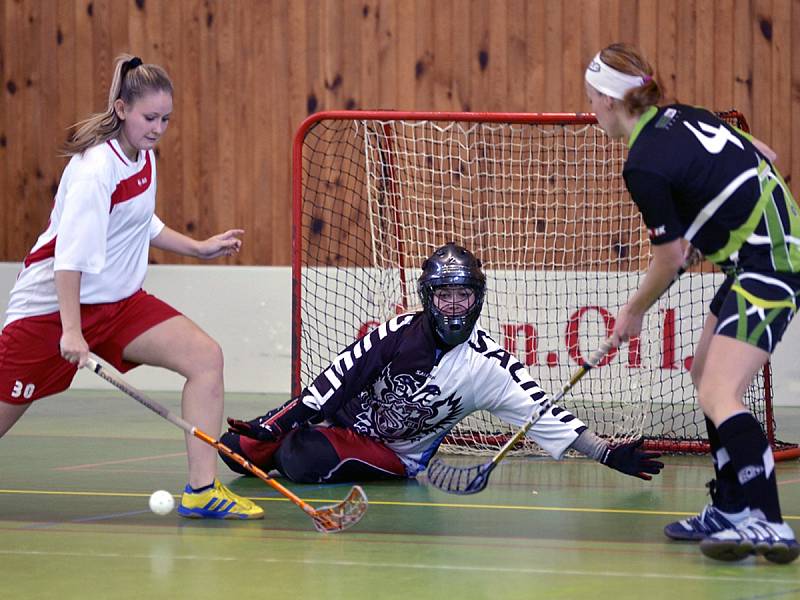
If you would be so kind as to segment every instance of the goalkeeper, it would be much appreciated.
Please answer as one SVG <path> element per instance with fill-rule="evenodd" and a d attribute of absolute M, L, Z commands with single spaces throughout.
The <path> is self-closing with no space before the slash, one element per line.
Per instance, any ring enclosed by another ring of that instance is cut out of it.
<path fill-rule="evenodd" d="M 447 433 L 462 419 L 476 410 L 486 410 L 517 428 L 548 398 L 521 363 L 476 325 L 484 300 L 485 278 L 479 261 L 466 249 L 450 242 L 434 252 L 424 263 L 417 286 L 424 310 L 395 317 L 346 348 L 298 397 L 252 421 L 228 419 L 230 428 L 221 441 L 266 471 L 275 469 L 294 482 L 329 482 L 412 477 L 424 470 Z M 641 440 L 611 446 L 591 432 L 584 423 L 563 408 L 552 406 L 527 434 L 555 459 L 571 448 L 623 473 L 648 480 L 662 469 L 658 454 L 640 450 Z M 239 465 L 221 456 L 232 470 L 247 475 Z"/>
<path fill-rule="evenodd" d="M 775 154 L 761 142 L 732 127 L 704 109 L 679 104 L 657 107 L 662 95 L 652 69 L 636 48 L 616 43 L 598 53 L 585 72 L 586 92 L 600 125 L 610 137 L 627 139 L 629 150 L 623 172 L 624 181 L 650 232 L 652 259 L 641 284 L 618 314 L 611 342 L 617 344 L 640 334 L 644 313 L 665 290 L 681 268 L 687 241 L 727 275 L 711 302 L 690 370 L 700 406 L 705 415 L 716 480 L 710 485 L 712 501 L 700 515 L 668 525 L 664 531 L 669 538 L 701 541 L 701 552 L 717 560 L 737 560 L 752 554 L 763 554 L 770 562 L 787 563 L 797 558 L 800 549 L 790 526 L 782 520 L 772 450 L 756 418 L 748 411 L 742 400 L 745 390 L 768 359 L 794 315 L 800 286 L 800 209 L 773 164 Z"/>

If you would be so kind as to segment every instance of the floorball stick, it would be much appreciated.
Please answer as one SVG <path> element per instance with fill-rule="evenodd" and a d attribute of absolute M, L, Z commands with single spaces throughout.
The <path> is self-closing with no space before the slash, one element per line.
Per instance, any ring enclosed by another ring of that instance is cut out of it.
<path fill-rule="evenodd" d="M 302 509 L 313 521 L 315 528 L 321 532 L 337 532 L 348 528 L 360 521 L 368 508 L 368 500 L 361 486 L 353 486 L 347 497 L 337 504 L 315 509 L 252 463 L 223 444 L 189 423 L 109 371 L 90 356 L 85 366 L 121 391 L 149 409 L 186 432 L 213 447 L 230 458 Z"/>

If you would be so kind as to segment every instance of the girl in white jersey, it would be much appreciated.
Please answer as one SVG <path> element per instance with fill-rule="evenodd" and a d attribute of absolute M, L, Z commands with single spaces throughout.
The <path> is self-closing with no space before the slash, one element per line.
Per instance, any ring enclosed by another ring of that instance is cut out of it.
<path fill-rule="evenodd" d="M 62 176 L 48 224 L 28 255 L 12 291 L 0 340 L 0 437 L 11 428 L 34 400 L 67 390 L 78 368 L 84 366 L 91 350 L 123 372 L 142 364 L 165 367 L 186 377 L 181 408 L 185 419 L 212 434 L 220 431 L 223 407 L 223 355 L 217 343 L 191 321 L 169 305 L 142 290 L 150 246 L 206 260 L 239 252 L 243 230 L 233 229 L 199 242 L 170 229 L 155 216 L 156 168 L 153 149 L 166 130 L 172 110 L 172 82 L 160 66 L 144 64 L 139 58 L 123 54 L 116 61 L 107 110 L 80 123 L 64 149 L 71 158 Z M 209 446 L 187 435 L 189 479 L 177 512 L 186 517 L 250 519 L 263 518 L 263 510 L 247 499 L 235 495 L 216 480 L 216 452 Z"/>
<path fill-rule="evenodd" d="M 640 334 L 643 316 L 679 273 L 688 242 L 728 276 L 711 301 L 690 369 L 700 408 L 704 411 L 715 474 L 710 486 L 712 501 L 698 516 L 666 525 L 664 534 L 673 539 L 699 541 L 702 553 L 717 560 L 738 560 L 757 553 L 776 563 L 791 563 L 800 553 L 792 528 L 782 519 L 772 451 L 758 422 L 742 402 L 744 391 L 769 357 L 795 313 L 800 286 L 800 211 L 772 162 L 776 156 L 766 145 L 720 120 L 710 111 L 682 104 L 658 106 L 662 93 L 651 67 L 636 48 L 615 43 L 598 52 L 585 71 L 586 92 L 599 124 L 609 136 L 628 140 L 628 154 L 623 171 L 626 186 L 649 228 L 652 258 L 646 275 L 616 317 L 612 341 L 616 345 Z"/>

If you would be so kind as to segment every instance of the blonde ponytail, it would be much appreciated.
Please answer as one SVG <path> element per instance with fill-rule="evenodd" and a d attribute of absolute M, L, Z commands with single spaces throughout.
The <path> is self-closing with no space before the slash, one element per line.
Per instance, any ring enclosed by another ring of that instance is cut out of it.
<path fill-rule="evenodd" d="M 140 59 L 128 54 L 123 54 L 117 57 L 109 93 L 107 109 L 69 127 L 74 130 L 63 147 L 63 152 L 67 157 L 82 153 L 89 148 L 116 137 L 123 124 L 117 115 L 113 103 L 120 98 L 128 105 L 132 104 L 146 93 L 154 91 L 162 91 L 173 94 L 172 82 L 164 69 L 157 65 L 143 64 Z"/>

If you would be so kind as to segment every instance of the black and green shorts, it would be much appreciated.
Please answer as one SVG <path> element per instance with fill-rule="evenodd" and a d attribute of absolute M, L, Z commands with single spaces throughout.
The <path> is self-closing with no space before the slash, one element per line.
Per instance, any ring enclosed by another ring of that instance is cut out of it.
<path fill-rule="evenodd" d="M 728 275 L 710 303 L 710 310 L 718 319 L 715 333 L 737 339 L 758 347 L 771 354 L 794 316 L 797 308 L 800 291 L 800 274 L 744 271 Z"/>

